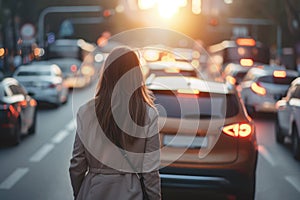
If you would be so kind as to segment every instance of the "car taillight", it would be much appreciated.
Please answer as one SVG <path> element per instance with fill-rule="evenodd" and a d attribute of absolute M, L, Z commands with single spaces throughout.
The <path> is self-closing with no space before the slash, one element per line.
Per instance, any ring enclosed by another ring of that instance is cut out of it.
<path fill-rule="evenodd" d="M 250 135 L 252 133 L 253 129 L 252 125 L 247 123 L 237 123 L 229 125 L 223 127 L 222 129 L 223 133 L 224 133 L 230 136 L 235 137 L 246 137 Z"/>
<path fill-rule="evenodd" d="M 7 112 L 7 117 L 10 118 L 11 116 L 12 115 L 16 117 L 18 116 L 18 112 L 14 107 L 13 105 L 5 104 L 0 104 L 0 110 L 8 111 Z"/>
<path fill-rule="evenodd" d="M 286 76 L 286 71 L 281 71 L 283 70 L 279 71 L 281 70 L 276 70 L 273 72 L 273 76 L 276 78 L 285 78 Z"/>
<path fill-rule="evenodd" d="M 31 99 L 29 103 L 31 107 L 35 107 L 37 104 L 36 100 L 32 99 Z"/>
<path fill-rule="evenodd" d="M 176 68 L 167 68 L 163 70 L 167 73 L 180 73 L 180 69 Z"/>
<path fill-rule="evenodd" d="M 252 91 L 260 95 L 264 96 L 266 93 L 266 89 L 263 87 L 258 83 L 255 82 L 251 84 L 251 87 Z"/>
<path fill-rule="evenodd" d="M 249 67 L 253 65 L 254 63 L 252 59 L 241 59 L 240 62 L 241 65 L 247 67 Z"/>
<path fill-rule="evenodd" d="M 236 79 L 233 77 L 229 75 L 227 76 L 226 77 L 226 81 L 232 85 L 235 85 L 236 83 Z"/>
<path fill-rule="evenodd" d="M 74 74 L 77 70 L 77 66 L 74 64 L 70 66 L 70 69 Z"/>
<path fill-rule="evenodd" d="M 51 83 L 47 86 L 50 88 L 54 88 L 58 85 L 57 84 Z"/>

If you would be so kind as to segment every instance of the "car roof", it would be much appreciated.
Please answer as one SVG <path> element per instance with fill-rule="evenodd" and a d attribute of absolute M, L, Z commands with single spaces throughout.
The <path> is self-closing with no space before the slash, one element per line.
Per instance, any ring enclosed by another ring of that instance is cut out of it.
<path fill-rule="evenodd" d="M 172 90 L 172 91 L 180 89 L 195 90 L 201 91 L 204 92 L 216 93 L 225 94 L 230 93 L 233 91 L 224 83 L 218 82 L 208 81 L 193 77 L 173 76 L 158 76 L 154 77 L 150 77 L 146 80 L 146 84 L 148 88 L 148 89 L 153 90 Z"/>
<path fill-rule="evenodd" d="M 4 78 L 1 82 L 0 81 L 1 85 L 14 84 L 19 84 L 19 83 L 16 79 L 11 77 L 6 77 L 8 78 Z"/>
<path fill-rule="evenodd" d="M 250 69 L 252 68 L 250 67 L 246 67 L 236 63 L 231 63 L 227 64 L 224 70 L 225 73 L 227 74 L 239 72 L 246 72 Z"/>
<path fill-rule="evenodd" d="M 181 70 L 192 71 L 196 69 L 190 64 L 190 63 L 182 61 L 159 61 L 155 62 L 147 63 L 146 66 L 150 68 L 152 70 L 163 70 L 167 68 L 176 68 Z"/>
<path fill-rule="evenodd" d="M 59 68 L 56 64 L 44 62 L 40 63 L 34 62 L 36 63 L 34 63 L 27 65 L 22 65 L 19 67 L 18 67 L 17 71 L 41 71 L 48 70 L 52 68 Z"/>
<path fill-rule="evenodd" d="M 292 76 L 297 77 L 299 75 L 297 71 L 288 69 L 284 68 L 286 67 L 281 66 L 265 65 L 261 65 L 263 66 L 253 67 L 247 72 L 250 73 L 251 73 L 257 77 L 265 76 L 268 75 L 272 75 L 274 71 L 278 70 L 282 71 L 286 71 L 286 72 L 288 76 Z"/>

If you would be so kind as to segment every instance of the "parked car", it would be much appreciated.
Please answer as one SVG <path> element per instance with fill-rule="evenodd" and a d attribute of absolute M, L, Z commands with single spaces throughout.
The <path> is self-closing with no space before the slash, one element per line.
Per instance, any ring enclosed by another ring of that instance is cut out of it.
<path fill-rule="evenodd" d="M 287 96 L 280 100 L 276 102 L 277 116 L 277 120 L 275 124 L 275 136 L 278 143 L 285 143 L 285 137 L 291 138 L 292 144 L 292 150 L 294 158 L 300 160 L 300 78 L 296 78 L 291 84 L 287 92 Z"/>
<path fill-rule="evenodd" d="M 149 77 L 146 82 L 149 89 L 153 92 L 159 115 L 159 122 L 161 142 L 161 165 L 160 174 L 163 191 L 167 189 L 173 189 L 176 191 L 183 189 L 192 189 L 208 191 L 215 193 L 224 193 L 237 196 L 238 199 L 254 199 L 255 189 L 255 177 L 257 158 L 257 146 L 255 129 L 253 121 L 249 118 L 243 105 L 236 91 L 234 86 L 219 82 L 212 82 L 193 77 L 170 76 L 158 77 Z"/>
<path fill-rule="evenodd" d="M 145 77 L 147 77 L 153 74 L 153 75 L 158 76 L 187 76 L 198 77 L 198 71 L 191 63 L 184 61 L 158 61 L 156 62 L 149 62 L 142 66 L 143 74 L 144 72 Z"/>
<path fill-rule="evenodd" d="M 23 87 L 16 79 L 12 78 L 4 78 L 0 83 L 0 130 L 1 134 L 0 135 L 1 141 L 6 140 L 15 144 L 19 144 L 21 139 L 21 134 L 34 134 L 36 130 L 37 110 L 37 104 L 36 100 L 29 96 L 27 92 Z"/>
<path fill-rule="evenodd" d="M 277 111 L 275 107 L 275 103 L 284 96 L 285 96 L 287 91 L 290 84 L 294 79 L 298 77 L 298 72 L 293 70 L 289 70 L 279 66 L 263 65 L 265 66 L 251 68 L 247 73 L 243 80 L 240 84 L 240 89 L 242 98 L 249 114 L 251 115 L 256 112 L 265 112 L 274 113 Z"/>
<path fill-rule="evenodd" d="M 89 69 L 86 68 L 91 66 L 84 66 L 82 69 L 82 62 L 79 60 L 75 58 L 52 58 L 54 59 L 49 59 L 48 62 L 58 65 L 62 71 L 63 76 L 64 80 L 64 84 L 69 88 L 82 88 L 86 86 L 90 83 L 91 79 L 91 76 L 89 71 L 87 70 L 93 70 L 93 68 Z"/>
<path fill-rule="evenodd" d="M 30 95 L 34 97 L 37 101 L 50 103 L 59 106 L 63 103 L 66 103 L 68 99 L 68 86 L 64 85 L 62 73 L 61 69 L 57 65 L 43 62 L 39 63 L 35 63 L 28 65 L 23 65 L 17 68 L 13 75 L 13 77 L 17 79 L 26 89 Z"/>

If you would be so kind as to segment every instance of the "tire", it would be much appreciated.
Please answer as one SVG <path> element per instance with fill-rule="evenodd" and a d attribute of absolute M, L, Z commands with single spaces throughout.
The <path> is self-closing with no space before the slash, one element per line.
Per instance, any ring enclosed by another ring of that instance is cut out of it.
<path fill-rule="evenodd" d="M 37 116 L 37 112 L 35 108 L 33 120 L 33 124 L 31 126 L 28 131 L 29 134 L 35 134 L 36 130 L 36 124 Z"/>
<path fill-rule="evenodd" d="M 293 156 L 296 160 L 300 160 L 300 139 L 299 139 L 297 127 L 294 124 L 292 132 L 292 148 Z"/>
<path fill-rule="evenodd" d="M 279 125 L 279 123 L 277 119 L 275 122 L 275 137 L 277 142 L 281 144 L 285 143 L 284 142 L 285 137 L 286 136 L 282 135 L 282 131 Z"/>
<path fill-rule="evenodd" d="M 20 143 L 21 139 L 21 123 L 20 119 L 18 119 L 13 131 L 13 136 L 11 140 L 12 145 L 18 145 Z"/>
<path fill-rule="evenodd" d="M 253 178 L 250 182 L 249 185 L 249 189 L 243 193 L 239 194 L 236 196 L 236 200 L 254 200 L 255 198 L 255 191 L 256 183 L 255 179 L 256 181 L 255 174 Z"/>

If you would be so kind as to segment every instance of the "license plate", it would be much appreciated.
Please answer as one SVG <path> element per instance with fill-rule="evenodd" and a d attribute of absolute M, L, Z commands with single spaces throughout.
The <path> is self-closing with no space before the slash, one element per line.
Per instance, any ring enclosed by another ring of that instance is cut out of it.
<path fill-rule="evenodd" d="M 173 135 L 164 135 L 163 140 L 163 144 L 166 146 L 174 147 L 187 148 L 203 148 L 207 147 L 208 143 L 208 141 L 206 137 L 192 136 Z"/>

